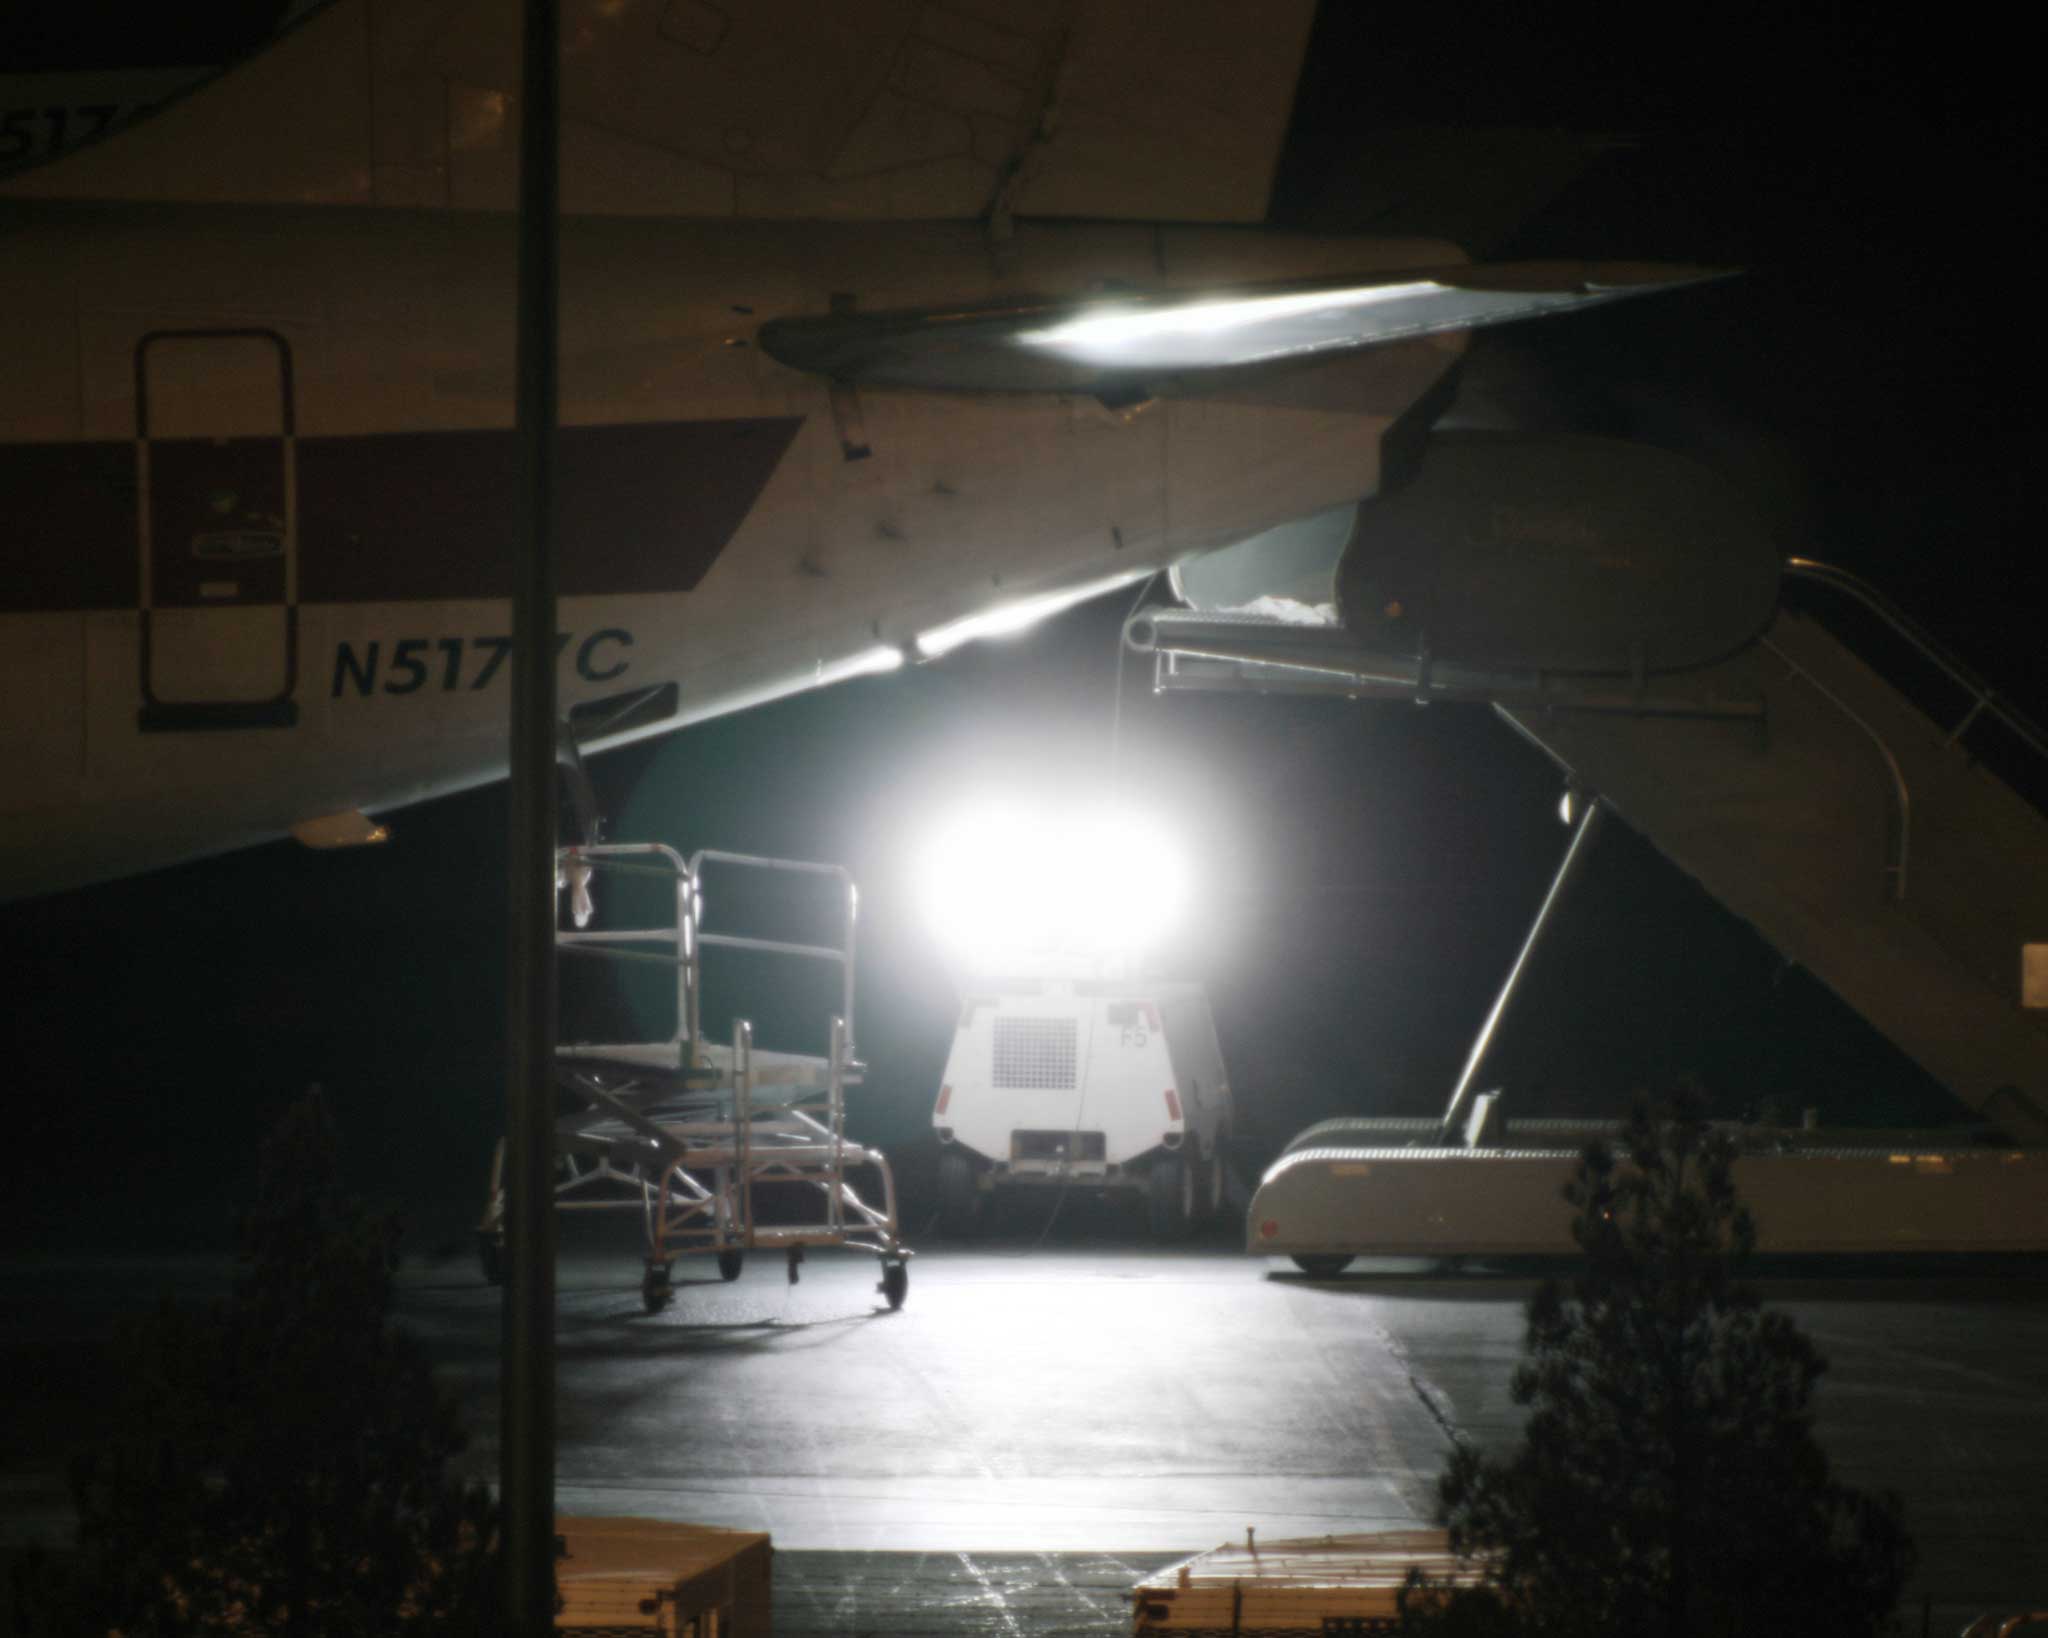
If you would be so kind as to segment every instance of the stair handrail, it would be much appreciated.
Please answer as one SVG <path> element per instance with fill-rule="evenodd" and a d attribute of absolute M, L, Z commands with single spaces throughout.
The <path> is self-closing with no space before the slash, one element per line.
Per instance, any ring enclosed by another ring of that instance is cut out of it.
<path fill-rule="evenodd" d="M 2039 757 L 2048 762 L 2048 734 L 2021 710 L 2004 700 L 1986 679 L 1979 675 L 1940 641 L 1869 582 L 1838 566 L 1794 555 L 1783 560 L 1786 574 L 1831 588 L 1857 601 L 1905 640 L 1953 682 L 1972 696 L 1968 711 L 1946 735 L 1946 743 L 1953 746 L 1988 711 Z"/>
<path fill-rule="evenodd" d="M 1894 902 L 1904 902 L 1907 895 L 1907 876 L 1909 861 L 1911 821 L 1911 792 L 1899 760 L 1879 730 L 1811 672 L 1766 636 L 1760 639 L 1761 646 L 1777 657 L 1792 675 L 1798 676 L 1869 738 L 1884 761 L 1892 783 L 1894 798 L 1894 819 L 1888 844 L 1886 872 L 1890 882 L 1889 895 Z"/>

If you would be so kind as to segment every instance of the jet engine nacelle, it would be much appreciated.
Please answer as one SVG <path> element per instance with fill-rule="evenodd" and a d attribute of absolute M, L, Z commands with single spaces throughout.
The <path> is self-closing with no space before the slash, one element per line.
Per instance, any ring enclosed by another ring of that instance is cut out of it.
<path fill-rule="evenodd" d="M 1292 522 L 1175 568 L 1174 587 L 1197 615 L 1254 616 L 1289 627 L 1342 627 L 1341 648 L 1297 629 L 1268 657 L 1374 674 L 1483 678 L 1638 676 L 1708 665 L 1747 645 L 1770 623 L 1778 598 L 1779 554 L 1757 518 L 1713 472 L 1687 458 L 1647 446 L 1595 438 L 1461 432 L 1433 437 L 1411 483 L 1374 499 Z"/>

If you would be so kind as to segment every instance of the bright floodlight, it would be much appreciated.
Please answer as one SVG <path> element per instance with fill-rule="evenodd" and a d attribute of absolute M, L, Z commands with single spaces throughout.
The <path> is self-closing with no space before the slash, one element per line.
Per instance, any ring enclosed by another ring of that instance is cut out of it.
<path fill-rule="evenodd" d="M 1181 920 L 1190 888 L 1186 861 L 1176 840 L 1161 824 L 1133 811 L 1108 807 L 1064 807 L 985 803 L 962 811 L 931 834 L 917 859 L 920 904 L 935 935 L 955 959 L 979 971 L 1012 973 L 1107 968 L 1137 962 L 1156 950 Z"/>

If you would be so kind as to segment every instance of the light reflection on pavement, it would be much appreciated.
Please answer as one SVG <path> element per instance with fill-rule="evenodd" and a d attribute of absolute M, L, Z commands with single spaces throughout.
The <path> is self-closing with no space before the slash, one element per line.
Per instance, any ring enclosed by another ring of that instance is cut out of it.
<path fill-rule="evenodd" d="M 936 1247 L 915 1259 L 905 1309 L 886 1311 L 871 1255 L 818 1251 L 791 1287 L 779 1257 L 757 1257 L 731 1286 L 679 1261 L 674 1306 L 646 1315 L 629 1244 L 610 1256 L 573 1249 L 560 1266 L 558 1502 L 563 1513 L 632 1514 L 769 1530 L 777 1547 L 778 1630 L 792 1635 L 841 1631 L 1042 1633 L 1121 1630 L 1127 1584 L 1165 1559 L 1258 1532 L 1261 1539 L 1400 1526 L 1425 1517 L 1452 1437 L 1505 1450 L 1519 1425 L 1508 1391 L 1532 1280 L 1377 1267 L 1324 1283 L 1220 1248 Z M 2048 1287 L 2048 1274 L 1969 1270 L 1764 1280 L 1762 1292 L 1806 1327 L 1832 1363 L 1819 1391 L 1819 1432 L 1845 1482 L 1900 1490 L 1921 1555 L 1908 1625 L 1931 1593 L 1937 1632 L 1990 1604 L 2048 1599 Z M 91 1365 L 93 1345 L 166 1292 L 195 1297 L 226 1288 L 228 1260 L 46 1259 L 0 1265 L 8 1324 L 0 1366 L 11 1387 L 0 1424 L 0 1543 L 65 1535 L 62 1437 L 86 1424 L 113 1360 Z M 463 1260 L 403 1269 L 399 1306 L 464 1404 L 472 1472 L 494 1473 L 499 1298 Z"/>

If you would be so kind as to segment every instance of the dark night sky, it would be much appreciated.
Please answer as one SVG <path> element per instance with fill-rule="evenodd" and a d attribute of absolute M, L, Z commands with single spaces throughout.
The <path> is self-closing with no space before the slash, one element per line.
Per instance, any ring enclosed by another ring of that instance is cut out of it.
<path fill-rule="evenodd" d="M 1354 228 L 1358 152 L 1379 127 L 1519 125 L 1631 135 L 1495 254 L 1660 257 L 1745 265 L 1740 282 L 1562 321 L 1503 349 L 1521 371 L 1567 382 L 1580 423 L 1694 449 L 1764 498 L 1788 547 L 1874 577 L 2001 684 L 2033 704 L 2042 573 L 2021 527 L 2035 522 L 2006 284 L 2035 201 L 2036 141 L 2014 41 L 1928 37 L 1927 20 L 1794 25 L 1780 8 L 1653 9 L 1569 23 L 1527 8 L 1370 7 L 1326 0 L 1277 197 L 1283 219 Z M 438 1225 L 477 1208 L 499 1094 L 504 794 L 500 788 L 398 814 L 388 850 L 320 857 L 281 846 L 0 911 L 0 969 L 10 974 L 13 1126 L 4 1221 L 12 1245 L 210 1239 L 268 1113 L 310 1080 L 331 1089 L 361 1179 Z M 1564 843 L 1550 768 L 1477 709 L 1143 698 L 1128 689 L 1116 770 L 1130 789 L 1179 815 L 1217 892 L 1185 955 L 1211 988 L 1248 1128 L 1271 1142 L 1329 1112 L 1435 1110 Z M 863 1049 L 876 1070 L 856 1119 L 868 1135 L 901 1144 L 923 1131 L 953 1012 L 948 982 L 909 912 L 906 843 L 971 774 L 1042 779 L 1050 769 L 1108 774 L 1119 600 L 1014 642 L 960 651 L 940 664 L 770 708 L 595 763 L 617 834 L 844 860 L 865 890 Z M 1620 825 L 1611 826 L 1506 1035 L 1494 1070 L 1522 1110 L 1619 1107 L 1632 1088 L 1697 1075 L 1731 1112 L 1765 1094 L 1842 1119 L 1943 1115 L 1946 1095 Z"/>

